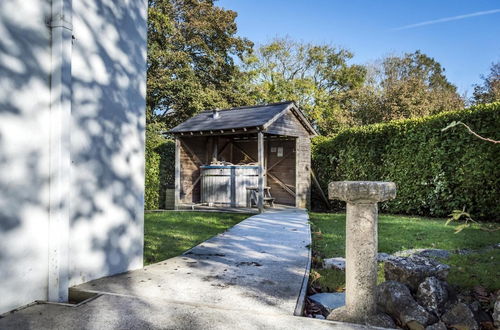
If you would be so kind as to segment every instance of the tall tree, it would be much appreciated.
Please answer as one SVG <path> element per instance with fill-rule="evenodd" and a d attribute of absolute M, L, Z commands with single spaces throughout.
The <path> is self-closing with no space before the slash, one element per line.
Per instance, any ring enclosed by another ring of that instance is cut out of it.
<path fill-rule="evenodd" d="M 244 67 L 248 76 L 247 89 L 258 104 L 288 100 L 295 100 L 320 132 L 328 134 L 348 125 L 349 117 L 344 111 L 342 105 L 343 95 L 363 84 L 365 73 L 364 67 L 357 65 L 351 65 L 347 62 L 353 57 L 352 53 L 344 49 L 331 46 L 297 42 L 287 38 L 277 38 L 272 41 L 259 47 L 254 54 L 245 58 Z"/>
<path fill-rule="evenodd" d="M 435 114 L 446 111 L 462 108 L 464 104 L 463 100 L 458 94 L 455 86 L 447 80 L 444 68 L 434 59 L 420 52 L 420 50 L 413 53 L 407 53 L 402 56 L 391 56 L 382 60 L 381 64 L 375 66 L 365 85 L 360 89 L 351 94 L 350 104 L 353 120 L 356 124 L 361 125 L 398 119 L 411 118 Z"/>
<path fill-rule="evenodd" d="M 168 129 L 185 120 L 202 109 L 240 105 L 248 103 L 247 93 L 243 93 L 241 81 L 243 75 L 235 63 L 235 58 L 241 58 L 250 52 L 253 45 L 249 40 L 236 36 L 237 28 L 235 21 L 237 14 L 214 5 L 214 0 L 149 0 L 148 36 L 147 99 L 147 121 L 163 121 Z"/>
<path fill-rule="evenodd" d="M 479 85 L 475 85 L 474 88 L 473 97 L 472 101 L 474 104 L 489 103 L 500 101 L 500 62 L 496 62 L 491 64 L 490 71 L 487 76 L 481 76 L 483 83 Z"/>

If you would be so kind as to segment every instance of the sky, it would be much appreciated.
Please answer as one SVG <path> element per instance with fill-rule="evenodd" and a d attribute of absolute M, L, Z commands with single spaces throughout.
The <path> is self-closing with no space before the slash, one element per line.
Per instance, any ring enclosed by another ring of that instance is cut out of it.
<path fill-rule="evenodd" d="M 470 97 L 473 90 L 472 84 L 481 82 L 480 75 L 488 73 L 491 63 L 500 61 L 500 0 L 413 0 L 381 0 L 377 1 L 357 0 L 219 0 L 217 5 L 237 12 L 238 35 L 249 39 L 257 45 L 268 42 L 274 38 L 287 36 L 295 40 L 314 43 L 326 43 L 347 48 L 355 54 L 352 63 L 361 64 L 368 64 L 389 55 L 398 55 L 419 50 L 441 63 L 449 80 L 458 87 L 460 93 L 466 92 Z"/>

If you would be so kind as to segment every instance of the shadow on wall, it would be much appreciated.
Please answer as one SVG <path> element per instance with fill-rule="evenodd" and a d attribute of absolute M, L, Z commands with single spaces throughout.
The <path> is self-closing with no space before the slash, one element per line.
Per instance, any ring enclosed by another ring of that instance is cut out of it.
<path fill-rule="evenodd" d="M 147 1 L 129 1 L 83 0 L 73 2 L 72 94 L 71 135 L 71 183 L 69 200 L 71 212 L 70 233 L 70 259 L 71 285 L 106 275 L 142 267 L 143 239 L 144 149 L 146 57 L 146 25 Z M 0 313 L 35 300 L 47 298 L 49 157 L 51 51 L 50 46 L 50 1 L 30 2 L 19 0 L 5 0 L 0 3 L 0 282 Z"/>
<path fill-rule="evenodd" d="M 146 23 L 147 1 L 129 1 L 121 2 L 86 0 L 73 3 L 73 17 L 74 37 L 72 59 L 72 118 L 71 157 L 72 161 L 71 232 L 71 286 L 91 279 L 132 269 L 142 267 L 143 249 L 144 151 L 146 75 Z"/>
<path fill-rule="evenodd" d="M 49 1 L 30 2 L 14 0 L 0 1 L 0 284 L 0 312 L 28 302 L 46 297 L 48 240 L 47 236 L 48 224 L 49 127 L 50 35 L 46 22 L 50 9 Z"/>

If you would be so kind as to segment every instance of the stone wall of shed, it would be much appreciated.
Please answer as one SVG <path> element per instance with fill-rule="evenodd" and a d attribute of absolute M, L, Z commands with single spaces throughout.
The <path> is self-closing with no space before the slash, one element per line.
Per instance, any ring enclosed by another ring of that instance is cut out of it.
<path fill-rule="evenodd" d="M 296 207 L 303 208 L 310 208 L 311 180 L 311 176 L 310 172 L 311 168 L 311 152 L 310 137 L 299 137 L 296 141 L 296 155 L 297 153 L 296 162 Z"/>

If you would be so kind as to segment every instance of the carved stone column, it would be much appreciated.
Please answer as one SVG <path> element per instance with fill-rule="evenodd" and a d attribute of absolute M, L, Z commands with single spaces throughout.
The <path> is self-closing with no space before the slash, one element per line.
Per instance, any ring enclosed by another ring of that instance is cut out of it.
<path fill-rule="evenodd" d="M 376 313 L 376 302 L 375 292 L 377 280 L 377 263 L 378 241 L 377 227 L 378 221 L 378 202 L 394 199 L 396 195 L 396 185 L 392 182 L 348 181 L 330 182 L 329 187 L 329 198 L 347 201 L 346 210 L 347 214 L 346 223 L 346 305 L 333 311 L 328 317 L 328 319 L 348 322 L 365 323 L 368 318 Z"/>

